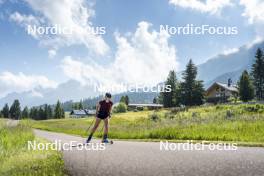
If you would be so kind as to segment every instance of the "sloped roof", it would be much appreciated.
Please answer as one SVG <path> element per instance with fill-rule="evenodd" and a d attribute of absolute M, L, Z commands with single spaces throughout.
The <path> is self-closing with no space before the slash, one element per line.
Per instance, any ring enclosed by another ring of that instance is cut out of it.
<path fill-rule="evenodd" d="M 84 110 L 72 110 L 71 115 L 87 115 L 86 111 Z"/>
<path fill-rule="evenodd" d="M 238 88 L 234 85 L 232 85 L 228 86 L 227 84 L 223 84 L 223 83 L 216 82 L 216 84 L 220 85 L 219 86 L 224 88 L 230 91 L 237 92 L 238 92 Z"/>
<path fill-rule="evenodd" d="M 92 115 L 96 113 L 96 110 L 93 110 L 85 109 L 83 110 L 72 110 L 70 114 L 71 115 L 76 115 L 79 116 L 77 115 L 81 116 L 88 115 Z"/>
<path fill-rule="evenodd" d="M 222 83 L 216 82 L 210 86 L 206 91 L 207 92 L 208 92 L 213 88 L 216 86 L 219 86 L 229 91 L 234 92 L 238 92 L 238 88 L 234 85 L 227 86 L 229 85 Z"/>
<path fill-rule="evenodd" d="M 135 106 L 148 107 L 163 107 L 163 105 L 161 104 L 130 104 L 127 106 Z"/>
<path fill-rule="evenodd" d="M 86 110 L 88 109 L 85 110 L 88 115 L 96 114 L 96 110 Z"/>

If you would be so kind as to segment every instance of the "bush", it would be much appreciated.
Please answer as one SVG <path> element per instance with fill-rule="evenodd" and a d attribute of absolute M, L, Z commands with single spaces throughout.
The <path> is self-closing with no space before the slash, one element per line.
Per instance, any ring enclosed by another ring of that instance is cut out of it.
<path fill-rule="evenodd" d="M 141 106 L 135 108 L 137 109 L 135 110 L 139 111 L 143 111 L 145 109 Z"/>
<path fill-rule="evenodd" d="M 227 97 L 208 97 L 210 98 L 206 98 L 206 102 L 209 103 L 217 104 L 220 103 L 224 103 L 228 102 L 228 101 Z"/>
<path fill-rule="evenodd" d="M 175 117 L 172 113 L 168 112 L 166 112 L 164 116 L 166 117 L 164 118 L 170 119 L 174 119 Z"/>
<path fill-rule="evenodd" d="M 244 109 L 245 111 L 254 113 L 257 112 L 263 112 L 264 111 L 264 107 L 261 105 L 258 104 L 254 106 L 245 106 Z"/>
<path fill-rule="evenodd" d="M 180 112 L 188 111 L 188 108 L 184 106 L 180 107 L 178 107 L 172 108 L 170 109 L 171 113 L 176 114 Z"/>
<path fill-rule="evenodd" d="M 124 103 L 120 102 L 115 108 L 114 106 L 114 112 L 117 113 L 123 113 L 127 111 L 127 105 Z"/>
<path fill-rule="evenodd" d="M 234 114 L 229 108 L 226 112 L 226 119 L 231 119 L 234 115 Z"/>
<path fill-rule="evenodd" d="M 127 111 L 135 111 L 136 109 L 132 107 L 127 107 Z"/>
<path fill-rule="evenodd" d="M 160 118 L 158 114 L 156 113 L 158 112 L 153 112 L 153 113 L 149 115 L 150 120 L 155 121 L 155 122 L 159 120 Z"/>
<path fill-rule="evenodd" d="M 222 106 L 218 105 L 214 107 L 217 109 L 215 110 L 219 110 L 222 109 Z"/>
<path fill-rule="evenodd" d="M 147 111 L 152 109 L 151 108 L 145 107 L 143 107 L 143 111 Z"/>

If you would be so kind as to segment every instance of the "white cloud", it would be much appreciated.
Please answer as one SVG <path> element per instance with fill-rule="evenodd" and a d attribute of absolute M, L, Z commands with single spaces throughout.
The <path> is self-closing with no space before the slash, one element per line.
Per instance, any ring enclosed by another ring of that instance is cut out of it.
<path fill-rule="evenodd" d="M 33 25 L 34 24 L 39 25 L 39 20 L 35 17 L 32 15 L 25 15 L 19 13 L 19 12 L 15 12 L 10 15 L 10 20 L 12 20 L 20 24 L 29 24 Z"/>
<path fill-rule="evenodd" d="M 109 79 L 107 75 L 104 73 L 108 70 L 104 70 L 103 66 L 100 66 L 94 63 L 86 64 L 85 64 L 82 62 L 69 56 L 66 56 L 63 60 L 61 66 L 65 75 L 70 78 L 79 81 L 79 82 L 84 85 L 87 84 L 99 83 L 96 81 L 105 82 L 105 80 Z M 102 74 L 105 74 L 105 76 L 102 76 Z"/>
<path fill-rule="evenodd" d="M 263 27 L 264 29 L 264 1 L 262 0 L 249 0 L 251 1 L 244 0 L 240 0 L 240 5 L 244 6 L 244 11 L 242 15 L 242 16 L 246 18 L 249 24 L 250 24 L 254 27 L 256 35 L 255 40 L 253 43 L 256 42 L 258 43 L 258 40 L 262 40 L 263 41 L 264 32 Z"/>
<path fill-rule="evenodd" d="M 224 50 L 222 54 L 225 55 L 229 55 L 235 53 L 239 51 L 239 48 L 231 48 Z"/>
<path fill-rule="evenodd" d="M 264 37 L 262 36 L 255 36 L 257 37 L 246 45 L 247 48 L 251 48 L 251 47 L 264 41 Z"/>
<path fill-rule="evenodd" d="M 55 49 L 50 49 L 48 52 L 49 58 L 52 58 L 56 56 L 57 52 Z"/>
<path fill-rule="evenodd" d="M 25 15 L 19 13 L 19 12 L 16 12 L 12 13 L 9 17 L 10 20 L 15 22 L 26 29 L 28 25 L 34 26 L 33 25 L 39 26 L 43 20 L 42 18 L 38 18 L 32 15 Z M 33 37 L 37 39 L 39 37 L 35 34 L 31 34 Z"/>
<path fill-rule="evenodd" d="M 228 6 L 230 6 L 232 5 L 231 0 L 207 0 L 203 1 L 199 0 L 169 0 L 169 3 L 175 6 L 178 6 L 183 8 L 187 8 L 202 12 L 204 13 L 217 14 L 221 13 L 222 9 Z"/>
<path fill-rule="evenodd" d="M 43 98 L 43 95 L 39 92 L 35 90 L 32 90 L 30 95 L 33 97 Z"/>
<path fill-rule="evenodd" d="M 169 70 L 176 69 L 178 64 L 176 60 L 176 50 L 174 46 L 170 45 L 168 41 L 170 36 L 165 32 L 149 31 L 151 24 L 144 22 L 140 22 L 135 33 L 126 36 L 116 33 L 115 37 L 117 45 L 117 50 L 115 54 L 115 59 L 110 65 L 103 66 L 93 63 L 86 64 L 76 59 L 69 57 L 65 57 L 61 66 L 66 76 L 84 83 L 91 84 L 91 83 L 110 84 L 116 84 L 120 83 L 131 84 L 137 84 L 154 85 L 165 80 L 168 74 Z"/>
<path fill-rule="evenodd" d="M 17 92 L 17 93 L 25 91 L 29 91 L 32 90 L 37 87 L 48 88 L 55 88 L 57 85 L 57 83 L 48 79 L 47 77 L 39 75 L 25 75 L 25 74 L 21 72 L 17 74 L 16 74 L 6 71 L 7 72 L 2 72 L 0 75 L 0 97 L 4 96 L 9 93 L 13 92 Z"/>
<path fill-rule="evenodd" d="M 16 12 L 9 17 L 14 20 L 18 23 L 24 25 L 28 25 L 28 20 L 38 19 L 42 23 L 36 24 L 38 28 L 40 26 L 42 27 L 59 26 L 63 28 L 72 29 L 72 34 L 58 34 L 50 36 L 43 37 L 39 37 L 40 43 L 41 45 L 46 46 L 50 48 L 56 48 L 67 47 L 73 45 L 84 45 L 88 49 L 96 53 L 96 54 L 103 55 L 109 50 L 109 46 L 105 42 L 101 36 L 93 33 L 91 28 L 94 27 L 90 20 L 90 19 L 94 14 L 94 12 L 85 0 L 25 0 L 35 12 L 35 15 L 22 15 Z"/>
<path fill-rule="evenodd" d="M 243 16 L 247 18 L 248 18 L 248 22 L 251 24 L 256 23 L 264 23 L 264 1 L 262 0 L 240 0 L 240 5 L 244 6 L 244 11 L 242 15 Z"/>

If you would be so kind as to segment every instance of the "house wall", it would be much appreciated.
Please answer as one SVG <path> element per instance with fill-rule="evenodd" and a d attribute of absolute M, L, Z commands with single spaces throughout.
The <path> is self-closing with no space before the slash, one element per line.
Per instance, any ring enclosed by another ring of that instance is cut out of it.
<path fill-rule="evenodd" d="M 207 97 L 209 98 L 218 97 L 224 96 L 228 97 L 232 96 L 232 92 L 223 88 L 219 87 L 217 91 L 217 87 L 214 87 L 214 88 L 210 90 L 211 91 L 207 93 Z"/>
<path fill-rule="evenodd" d="M 150 110 L 160 109 L 164 107 L 162 106 L 140 106 L 132 105 L 128 105 L 128 108 L 132 110 L 135 109 L 139 109 L 143 108 L 141 109 L 146 108 Z"/>

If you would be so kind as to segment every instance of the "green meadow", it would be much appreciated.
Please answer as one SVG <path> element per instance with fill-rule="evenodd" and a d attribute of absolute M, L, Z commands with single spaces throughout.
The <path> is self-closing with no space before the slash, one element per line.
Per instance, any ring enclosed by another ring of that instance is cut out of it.
<path fill-rule="evenodd" d="M 156 111 L 144 111 L 120 113 L 113 114 L 113 115 L 110 121 L 110 130 L 109 137 L 113 139 L 126 139 L 149 140 L 153 141 L 162 139 L 175 141 L 190 140 L 225 141 L 229 141 L 241 143 L 245 145 L 255 145 L 264 146 L 264 105 L 248 105 L 242 104 L 240 105 L 228 105 L 206 106 L 195 107 L 187 109 L 164 109 Z M 31 121 L 32 127 L 45 130 L 77 135 L 86 136 L 88 135 L 87 129 L 93 121 L 93 117 L 88 118 L 75 119 L 69 118 L 56 120 L 36 121 Z M 102 123 L 95 134 L 96 137 L 102 137 Z"/>
<path fill-rule="evenodd" d="M 6 120 L 0 120 L 0 176 L 38 176 L 42 175 L 49 176 L 55 176 L 65 175 L 64 168 L 64 163 L 62 159 L 62 155 L 58 151 L 48 150 L 28 150 L 28 141 L 47 142 L 43 140 L 35 137 L 32 131 L 29 127 L 25 121 L 23 124 L 19 124 L 16 126 L 11 127 L 6 125 Z"/>

